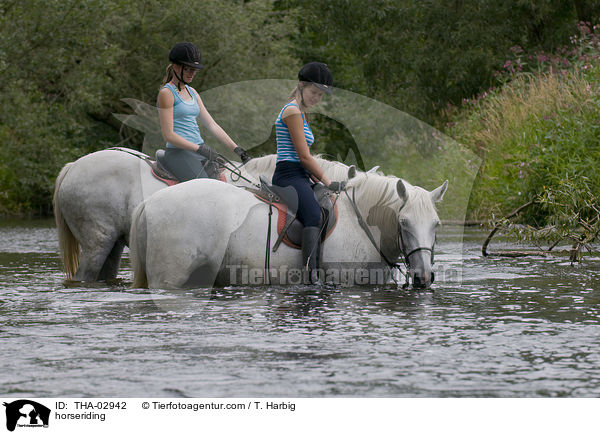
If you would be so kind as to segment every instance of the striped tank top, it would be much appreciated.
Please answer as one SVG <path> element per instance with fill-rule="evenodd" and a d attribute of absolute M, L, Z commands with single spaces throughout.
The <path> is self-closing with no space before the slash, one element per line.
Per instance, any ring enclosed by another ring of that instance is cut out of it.
<path fill-rule="evenodd" d="M 278 116 L 275 122 L 277 150 L 277 162 L 282 161 L 300 162 L 300 161 L 291 138 L 288 127 L 282 120 L 282 115 L 284 111 L 288 106 L 293 105 L 297 107 L 297 104 L 292 102 L 285 105 Z M 301 113 L 303 121 L 305 138 L 308 146 L 310 147 L 314 141 L 314 136 L 303 114 Z"/>

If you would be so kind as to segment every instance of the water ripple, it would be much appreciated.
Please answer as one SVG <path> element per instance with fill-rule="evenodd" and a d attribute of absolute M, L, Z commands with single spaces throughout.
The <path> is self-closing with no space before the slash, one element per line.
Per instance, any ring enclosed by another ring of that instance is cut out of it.
<path fill-rule="evenodd" d="M 0 281 L 3 287 L 0 296 L 0 336 L 4 356 L 0 392 L 4 396 L 42 395 L 49 396 L 115 396 L 214 397 L 251 396 L 511 397 L 592 397 L 600 394 L 600 263 L 594 260 L 584 266 L 573 267 L 560 258 L 482 258 L 478 255 L 483 232 L 469 232 L 465 237 L 464 255 L 457 251 L 457 235 L 441 236 L 437 261 L 448 268 L 461 270 L 462 281 L 437 283 L 432 291 L 413 291 L 394 288 L 348 288 L 318 289 L 302 287 L 228 288 L 214 291 L 209 297 L 182 296 L 168 291 L 130 289 L 131 271 L 126 257 L 117 284 L 65 285 L 57 253 L 56 235 L 50 222 L 36 225 L 0 225 Z"/>

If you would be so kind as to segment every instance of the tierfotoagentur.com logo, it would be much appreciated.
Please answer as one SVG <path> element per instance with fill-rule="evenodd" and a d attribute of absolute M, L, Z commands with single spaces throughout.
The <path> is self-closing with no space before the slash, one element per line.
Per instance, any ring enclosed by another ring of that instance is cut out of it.
<path fill-rule="evenodd" d="M 48 428 L 49 420 L 51 410 L 43 405 L 31 400 L 18 400 L 10 403 L 6 403 L 2 404 L 6 407 L 6 426 L 9 431 L 14 431 L 16 427 L 23 428 L 36 428 L 41 427 Z"/>
<path fill-rule="evenodd" d="M 366 285 L 384 285 L 392 280 L 398 280 L 399 276 L 388 270 L 363 264 L 359 266 L 349 263 L 328 263 L 326 268 L 319 268 L 318 273 L 321 280 L 329 284 L 345 286 Z M 231 285 L 263 285 L 267 282 L 280 285 L 296 285 L 309 284 L 307 273 L 299 268 L 285 266 L 273 267 L 268 270 L 268 279 L 264 279 L 267 274 L 265 268 L 256 268 L 241 264 L 225 265 Z M 436 264 L 433 268 L 437 282 L 458 282 L 462 279 L 459 270 Z"/>

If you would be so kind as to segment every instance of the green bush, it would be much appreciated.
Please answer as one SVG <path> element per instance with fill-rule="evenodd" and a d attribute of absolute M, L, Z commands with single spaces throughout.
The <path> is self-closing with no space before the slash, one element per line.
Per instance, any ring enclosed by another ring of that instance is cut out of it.
<path fill-rule="evenodd" d="M 471 199 L 469 210 L 470 217 L 484 219 L 501 217 L 513 209 L 533 199 L 535 203 L 522 214 L 521 221 L 537 228 L 544 227 L 546 238 L 570 237 L 587 226 L 590 231 L 597 222 L 600 185 L 600 174 L 597 169 L 600 164 L 600 57 L 600 29 L 581 24 L 579 36 L 572 38 L 572 45 L 552 55 L 537 53 L 526 57 L 521 50 L 512 50 L 520 57 L 515 61 L 505 63 L 506 71 L 498 78 L 505 83 L 502 87 L 490 90 L 474 100 L 466 102 L 464 110 L 457 113 L 455 121 L 448 130 L 458 141 L 469 145 L 484 158 Z"/>
<path fill-rule="evenodd" d="M 232 82 L 257 78 L 290 78 L 299 67 L 299 61 L 290 54 L 290 33 L 294 32 L 293 13 L 283 15 L 273 11 L 269 0 L 240 1 L 218 0 L 193 2 L 175 0 L 168 3 L 130 0 L 33 0 L 25 2 L 0 2 L 0 103 L 3 109 L 0 115 L 0 214 L 50 214 L 54 179 L 65 163 L 93 151 L 119 144 L 132 147 L 141 147 L 142 135 L 121 125 L 111 114 L 130 110 L 121 98 L 135 98 L 153 105 L 168 62 L 168 51 L 176 41 L 193 41 L 201 47 L 205 66 L 192 85 L 201 90 Z"/>

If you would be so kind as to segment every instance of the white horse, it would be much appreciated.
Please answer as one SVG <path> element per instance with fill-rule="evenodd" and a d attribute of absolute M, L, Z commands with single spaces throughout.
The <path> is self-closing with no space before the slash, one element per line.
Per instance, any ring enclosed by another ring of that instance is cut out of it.
<path fill-rule="evenodd" d="M 131 235 L 131 258 L 134 270 L 134 286 L 171 289 L 271 283 L 279 284 L 298 283 L 302 268 L 300 251 L 282 244 L 276 252 L 270 252 L 270 268 L 265 274 L 265 259 L 267 245 L 274 245 L 278 235 L 274 224 L 266 237 L 269 206 L 244 189 L 211 180 L 193 180 L 156 193 L 137 207 L 132 220 Z M 436 229 L 440 222 L 433 203 L 442 200 L 449 181 L 430 192 L 395 177 L 362 172 L 348 182 L 347 194 L 343 193 L 338 198 L 338 219 L 336 228 L 323 244 L 322 275 L 327 281 L 345 284 L 380 284 L 383 276 L 389 276 L 390 265 L 403 256 L 414 287 L 429 287 L 433 280 L 432 266 Z M 331 167 L 329 174 L 338 179 L 346 177 L 345 166 Z M 372 241 L 359 223 L 359 214 L 370 228 Z"/>
<path fill-rule="evenodd" d="M 124 247 L 128 244 L 132 212 L 138 204 L 157 191 L 167 187 L 164 183 L 158 180 L 151 174 L 150 167 L 145 161 L 149 157 L 143 153 L 123 148 L 94 152 L 64 166 L 57 177 L 53 201 L 62 262 L 68 279 L 83 281 L 109 280 L 116 277 Z M 258 175 L 263 174 L 270 180 L 275 166 L 275 154 L 264 157 L 251 159 L 244 167 L 239 169 L 242 177 L 226 169 L 224 173 L 228 182 L 238 185 L 250 185 L 257 182 Z M 324 170 L 341 164 L 318 159 Z"/>

